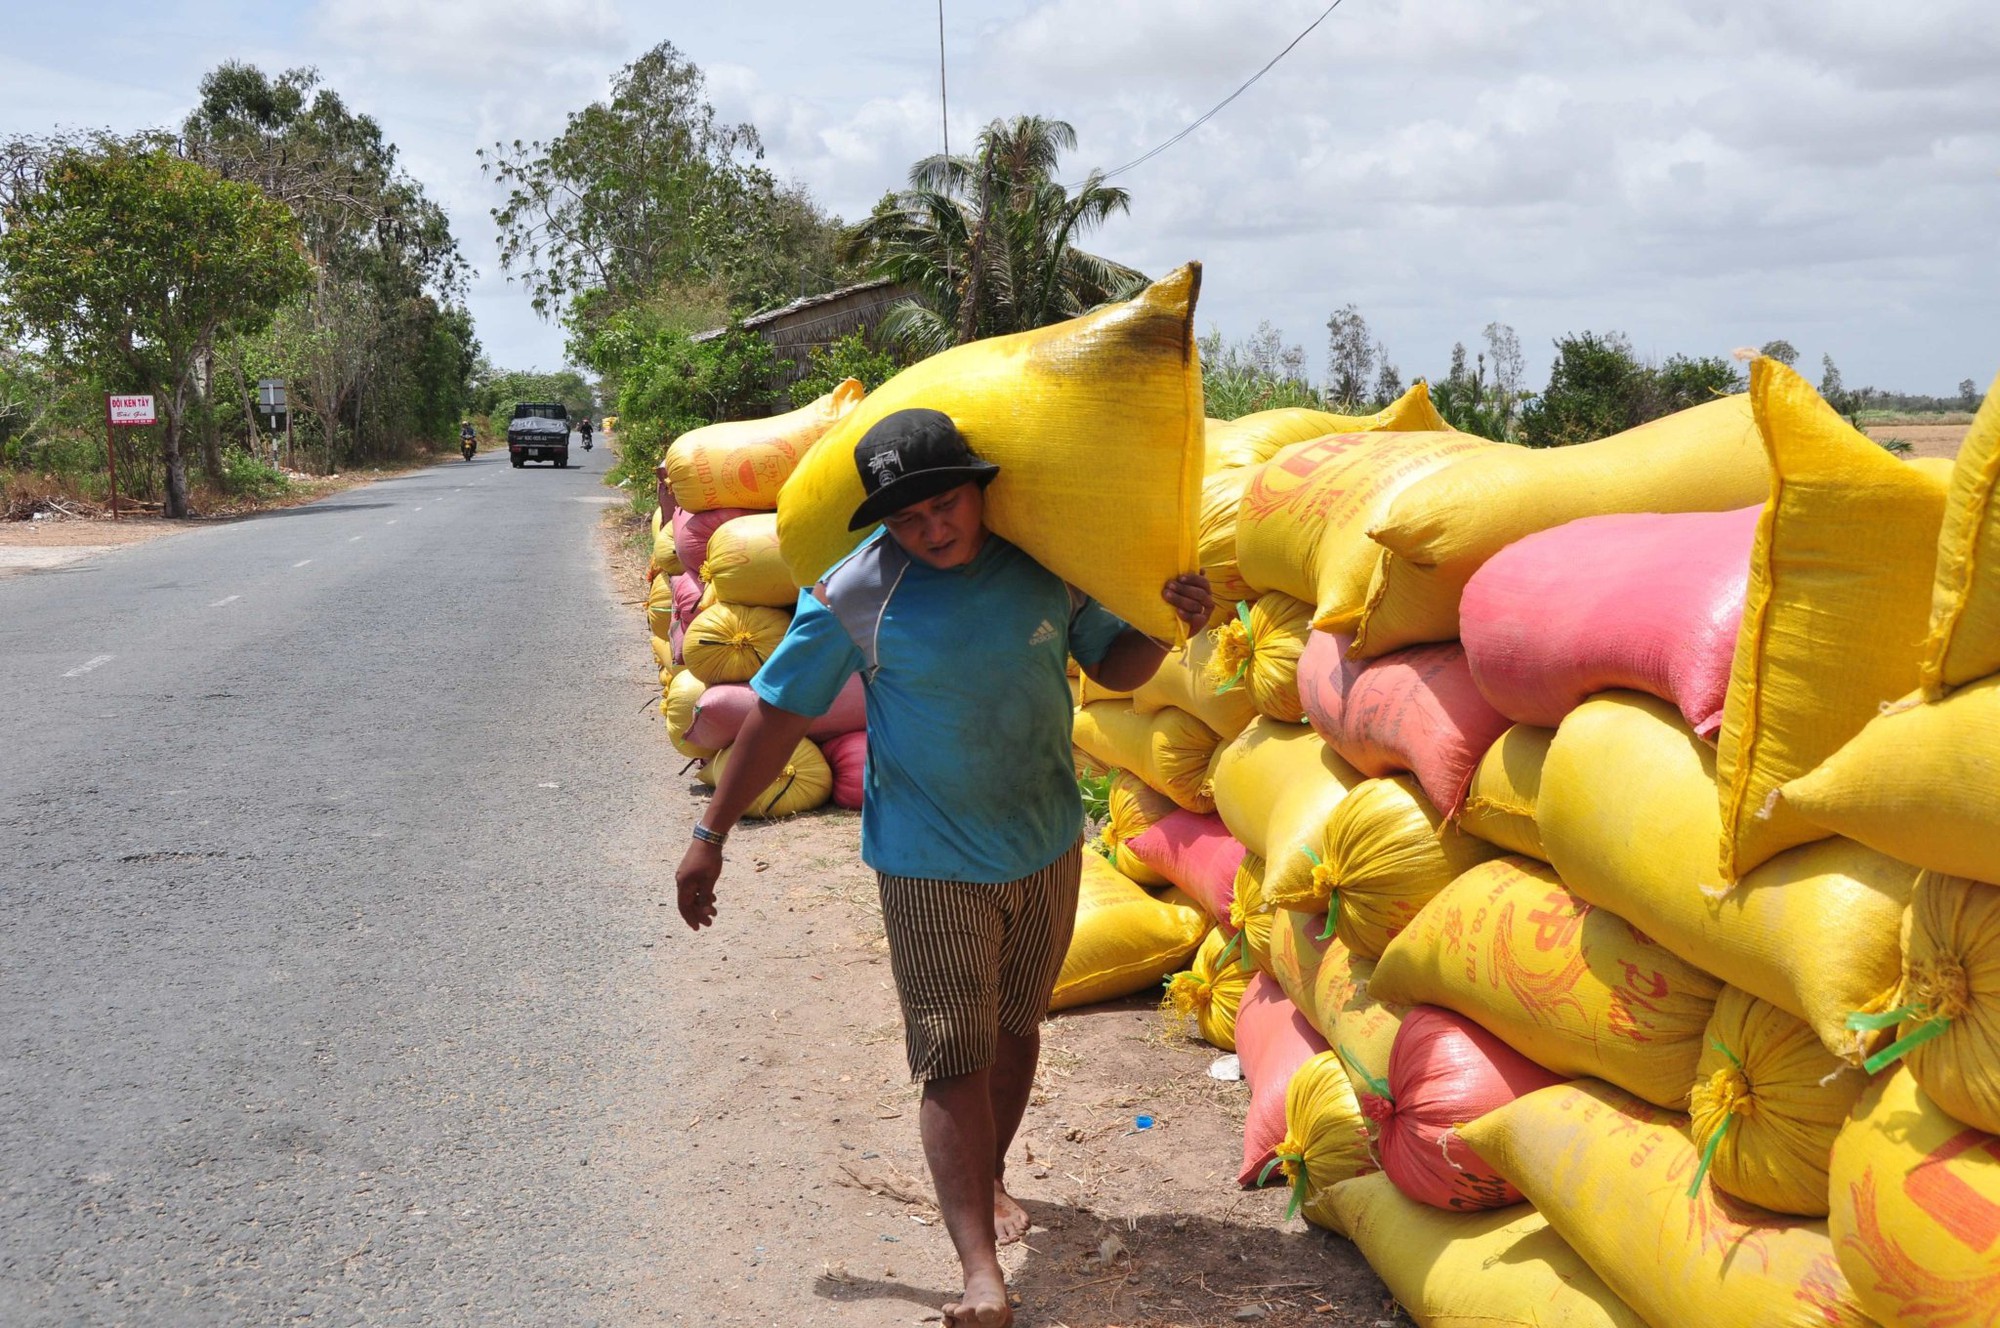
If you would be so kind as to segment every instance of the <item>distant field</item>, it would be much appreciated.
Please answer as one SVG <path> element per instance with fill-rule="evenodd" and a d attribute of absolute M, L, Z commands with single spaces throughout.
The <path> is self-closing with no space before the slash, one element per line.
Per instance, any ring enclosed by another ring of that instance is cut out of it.
<path fill-rule="evenodd" d="M 1954 459 L 1969 428 L 1968 421 L 1953 423 L 1871 423 L 1864 426 L 1868 435 L 1878 441 L 1900 440 L 1911 445 L 1913 456 Z"/>

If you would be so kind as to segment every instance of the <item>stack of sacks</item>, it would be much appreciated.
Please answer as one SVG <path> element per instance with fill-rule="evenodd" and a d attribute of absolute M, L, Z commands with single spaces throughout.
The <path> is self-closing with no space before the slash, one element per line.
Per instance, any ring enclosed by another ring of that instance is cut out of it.
<path fill-rule="evenodd" d="M 755 701 L 746 684 L 785 635 L 799 594 L 780 553 L 775 508 L 780 487 L 816 443 L 857 405 L 863 393 L 859 382 L 848 379 L 832 392 L 801 409 L 763 420 L 722 423 L 690 431 L 673 441 L 662 465 L 675 509 L 655 535 L 657 576 L 648 602 L 659 656 L 664 635 L 668 658 L 662 661 L 663 712 L 676 750 L 707 762 L 701 778 L 712 784 L 719 776 L 723 758 Z M 818 743 L 862 728 L 864 707 L 858 679 L 828 715 L 817 722 L 778 781 L 752 804 L 749 816 L 782 816 L 824 804 L 838 786 L 855 784 L 860 771 L 832 769 Z M 865 754 L 850 743 L 841 750 L 850 762 Z M 671 558 L 660 549 L 661 536 L 670 532 Z"/>

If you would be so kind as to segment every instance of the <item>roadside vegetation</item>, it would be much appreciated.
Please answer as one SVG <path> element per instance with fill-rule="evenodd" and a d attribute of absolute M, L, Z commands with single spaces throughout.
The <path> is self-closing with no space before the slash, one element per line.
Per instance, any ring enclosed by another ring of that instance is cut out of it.
<path fill-rule="evenodd" d="M 138 507 L 177 516 L 281 498 L 299 477 L 406 461 L 451 444 L 472 390 L 478 347 L 463 301 L 465 268 L 444 213 L 399 165 L 397 151 L 371 117 L 353 110 L 308 68 L 273 75 L 230 61 L 202 78 L 196 106 L 180 127 L 124 137 L 96 131 L 0 140 L 0 514 L 22 515 L 51 501 L 86 511 L 107 499 L 104 393 L 153 393 L 161 424 L 119 432 L 120 491 Z M 289 444 L 254 411 L 258 378 L 286 379 L 292 423 Z"/>

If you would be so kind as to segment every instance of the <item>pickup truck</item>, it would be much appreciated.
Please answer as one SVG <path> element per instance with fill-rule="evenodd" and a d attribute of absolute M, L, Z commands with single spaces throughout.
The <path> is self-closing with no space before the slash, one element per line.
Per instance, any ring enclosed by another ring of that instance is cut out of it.
<path fill-rule="evenodd" d="M 513 416 L 507 426 L 507 440 L 511 464 L 518 469 L 530 460 L 548 460 L 559 468 L 568 466 L 570 426 L 565 406 L 559 402 L 521 402 L 515 406 Z"/>

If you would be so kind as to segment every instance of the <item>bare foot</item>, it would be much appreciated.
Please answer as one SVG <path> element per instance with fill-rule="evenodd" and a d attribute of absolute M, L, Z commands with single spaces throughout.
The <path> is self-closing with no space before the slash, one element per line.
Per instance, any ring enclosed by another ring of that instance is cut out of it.
<path fill-rule="evenodd" d="M 1006 1191 L 1002 1182 L 995 1180 L 994 1215 L 996 1243 L 1002 1246 L 1018 1242 L 1024 1238 L 1032 1224 L 1032 1219 L 1023 1207 Z"/>
<path fill-rule="evenodd" d="M 944 1324 L 949 1328 L 1010 1328 L 1015 1319 L 1007 1296 L 1004 1277 L 997 1269 L 993 1272 L 967 1275 L 962 1301 L 943 1305 Z"/>

